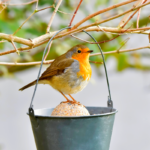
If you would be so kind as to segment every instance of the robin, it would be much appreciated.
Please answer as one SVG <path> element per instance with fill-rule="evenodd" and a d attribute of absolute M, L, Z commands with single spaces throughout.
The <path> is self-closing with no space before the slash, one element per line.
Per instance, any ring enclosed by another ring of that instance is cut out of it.
<path fill-rule="evenodd" d="M 87 47 L 83 45 L 77 45 L 73 47 L 64 54 L 56 58 L 41 76 L 39 79 L 38 84 L 48 84 L 58 91 L 65 97 L 67 101 L 64 102 L 74 103 L 78 104 L 80 102 L 78 102 L 69 94 L 73 94 L 83 90 L 85 88 L 89 81 L 90 80 L 92 71 L 91 68 L 89 61 L 89 54 L 94 51 L 92 50 L 91 50 Z M 36 80 L 26 85 L 20 89 L 18 90 L 22 91 L 25 89 L 30 87 L 36 84 Z M 70 96 L 72 100 L 72 101 L 68 99 L 65 95 L 65 94 Z"/>

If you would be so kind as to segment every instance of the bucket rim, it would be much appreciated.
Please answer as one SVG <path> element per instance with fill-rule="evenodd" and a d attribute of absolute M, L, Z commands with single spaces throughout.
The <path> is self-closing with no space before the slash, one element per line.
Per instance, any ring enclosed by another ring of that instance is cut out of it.
<path fill-rule="evenodd" d="M 106 116 L 113 115 L 117 113 L 119 111 L 114 108 L 113 109 L 112 107 L 112 112 L 105 113 L 101 114 L 97 114 L 88 116 L 52 116 L 42 115 L 38 115 L 34 114 L 35 117 L 41 118 L 45 118 L 60 119 L 66 119 L 77 118 L 75 119 L 84 118 L 92 118 Z M 88 108 L 110 108 L 111 109 L 110 107 L 104 107 L 90 106 L 85 107 Z M 34 111 L 44 110 L 45 109 L 45 110 L 48 109 L 53 109 L 55 108 L 43 108 L 41 109 L 35 109 Z M 27 111 L 27 115 L 29 115 L 30 117 L 30 115 Z"/>

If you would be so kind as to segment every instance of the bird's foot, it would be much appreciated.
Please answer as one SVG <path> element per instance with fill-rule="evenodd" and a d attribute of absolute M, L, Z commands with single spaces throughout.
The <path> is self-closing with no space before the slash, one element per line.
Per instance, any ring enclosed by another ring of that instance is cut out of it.
<path fill-rule="evenodd" d="M 63 101 L 60 103 L 67 103 L 74 104 L 83 105 L 81 103 L 76 101 L 72 101 L 68 99 L 67 101 Z"/>
<path fill-rule="evenodd" d="M 68 99 L 67 101 L 63 101 L 60 103 L 70 103 L 74 102 Z"/>

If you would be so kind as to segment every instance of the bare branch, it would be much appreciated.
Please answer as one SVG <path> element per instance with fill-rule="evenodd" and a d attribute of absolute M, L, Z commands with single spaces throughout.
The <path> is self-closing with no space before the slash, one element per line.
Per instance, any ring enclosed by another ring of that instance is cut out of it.
<path fill-rule="evenodd" d="M 62 0 L 59 0 L 55 9 L 56 10 L 54 10 L 49 22 L 46 30 L 47 32 L 48 33 L 50 29 L 50 27 L 52 23 L 56 13 L 59 7 L 62 2 Z"/>
<path fill-rule="evenodd" d="M 10 3 L 6 5 L 13 6 L 26 5 L 31 4 L 37 2 L 37 0 L 34 0 L 29 2 L 17 4 L 10 4 Z"/>
<path fill-rule="evenodd" d="M 119 50 L 118 52 L 118 50 L 106 52 L 103 52 L 104 55 L 113 54 L 118 53 L 129 52 L 143 49 L 150 48 L 150 45 L 142 47 L 140 47 L 131 49 Z M 41 61 L 37 61 L 39 62 L 35 62 L 23 63 L 16 63 L 4 62 L 0 62 L 0 65 L 13 66 L 24 66 L 33 65 L 37 65 L 41 64 Z M 101 53 L 93 53 L 95 54 L 90 54 L 90 57 L 94 56 L 101 55 Z M 48 61 L 43 62 L 43 64 L 49 64 L 55 60 L 50 60 Z"/>
<path fill-rule="evenodd" d="M 40 11 L 44 10 L 48 8 L 52 8 L 54 6 L 48 6 L 50 7 L 46 7 L 39 10 L 36 9 L 23 23 L 21 25 L 13 34 L 14 35 L 18 32 L 27 21 L 36 13 Z M 38 0 L 37 3 L 36 8 L 38 4 Z"/>
<path fill-rule="evenodd" d="M 107 22 L 111 20 L 115 19 L 124 15 L 130 12 L 145 6 L 149 4 L 150 4 L 150 2 L 145 3 L 147 4 L 143 4 L 133 9 L 134 8 L 130 9 L 129 10 L 119 14 L 120 15 L 116 15 L 107 19 L 101 20 L 103 21 L 98 21 L 94 23 L 88 25 L 75 29 L 73 29 L 69 31 L 64 34 L 58 35 L 57 38 L 60 37 L 65 36 L 69 34 L 80 32 L 82 32 L 80 31 L 89 27 L 93 26 L 97 25 L 96 26 L 105 22 Z"/>
<path fill-rule="evenodd" d="M 27 21 L 37 12 L 35 11 L 20 25 L 22 26 L 18 26 L 20 27 L 12 34 L 14 35 L 18 32 Z"/>
<path fill-rule="evenodd" d="M 135 29 L 136 28 L 125 30 L 127 29 L 123 29 L 108 27 L 103 27 L 99 28 L 96 26 L 92 26 L 94 27 L 90 27 L 84 30 L 89 31 L 98 31 L 96 32 L 101 31 L 103 31 L 111 33 L 115 33 L 118 34 L 116 33 L 129 34 L 147 34 L 148 36 L 149 32 L 150 31 L 145 31 L 150 29 L 150 27 L 146 27 Z"/>
<path fill-rule="evenodd" d="M 138 12 L 137 21 L 137 28 L 139 28 L 139 21 L 141 9 L 141 7 Z M 143 4 L 148 0 L 143 1 L 145 0 L 142 0 L 142 4 Z"/>
<path fill-rule="evenodd" d="M 140 47 L 131 49 L 119 50 L 118 52 L 118 50 L 106 52 L 102 53 L 105 55 L 118 53 L 129 52 L 143 49 L 150 48 L 150 45 L 142 47 Z M 94 56 L 101 55 L 101 53 L 95 53 L 90 55 L 91 57 Z"/>
<path fill-rule="evenodd" d="M 140 8 L 136 10 L 128 19 L 121 27 L 122 28 L 124 28 L 126 25 L 133 17 L 141 8 Z M 148 0 L 146 0 L 141 4 L 143 4 Z"/>
<path fill-rule="evenodd" d="M 80 0 L 80 1 L 75 11 L 69 24 L 69 28 L 71 26 L 75 16 L 83 0 Z"/>
<path fill-rule="evenodd" d="M 37 10 L 35 11 L 37 12 L 50 8 L 54 7 L 52 6 L 54 5 L 50 6 Z"/>
<path fill-rule="evenodd" d="M 15 66 L 23 66 L 36 65 L 40 65 L 41 63 L 41 61 L 39 61 L 35 62 L 23 63 L 10 63 L 4 62 L 0 62 L 0 65 Z M 53 60 L 51 60 L 43 62 L 43 64 L 49 64 L 53 62 Z"/>
<path fill-rule="evenodd" d="M 16 51 L 19 56 L 20 54 L 16 46 L 15 45 L 15 44 L 12 40 L 11 42 Z"/>
<path fill-rule="evenodd" d="M 82 41 L 92 44 L 96 44 L 105 43 L 113 40 L 120 36 L 122 33 L 120 34 L 119 34 L 113 38 L 111 39 L 98 42 L 92 42 L 86 41 L 73 35 L 70 35 L 73 37 Z M 130 27 L 123 32 L 123 33 L 126 32 Z M 103 30 L 99 27 L 103 32 L 105 30 Z"/>
<path fill-rule="evenodd" d="M 22 47 L 18 48 L 19 51 L 23 51 L 31 49 L 39 46 L 47 42 L 56 32 L 55 30 L 54 32 L 48 33 L 46 34 L 31 40 L 29 40 L 21 38 L 15 36 L 11 36 L 13 37 L 13 41 L 16 42 L 23 44 L 28 45 L 28 47 Z M 147 31 L 145 31 L 150 29 L 150 27 L 147 27 L 135 29 L 131 29 L 125 30 L 127 29 L 122 29 L 107 27 L 102 27 L 100 28 L 96 26 L 95 27 L 93 26 L 94 27 L 90 27 L 84 30 L 88 31 L 86 32 L 95 31 L 104 31 L 106 32 L 118 34 L 118 33 L 127 34 L 145 34 L 149 35 L 149 32 Z M 12 38 L 11 40 L 10 35 L 6 34 L 0 33 L 0 38 L 4 39 L 11 42 Z M 17 51 L 15 50 L 8 50 L 10 51 L 2 52 L 1 51 L 0 56 L 5 55 L 12 53 L 14 53 Z M 67 35 L 62 35 L 59 37 L 55 37 L 55 39 L 58 38 L 68 35 L 69 35 L 68 32 L 66 32 L 62 33 Z M 82 32 L 82 31 L 83 30 L 79 31 Z"/>
<path fill-rule="evenodd" d="M 19 43 L 30 46 L 34 45 L 33 44 L 30 40 L 24 39 L 16 36 L 12 36 L 8 34 L 0 33 L 0 38 L 3 39 L 4 39 L 10 42 L 12 41 L 12 37 L 13 39 L 13 41 Z"/>
<path fill-rule="evenodd" d="M 75 29 L 76 28 L 88 20 L 98 15 L 113 9 L 127 4 L 131 3 L 135 1 L 138 1 L 136 0 L 131 0 L 127 1 L 117 4 L 114 5 L 101 10 L 94 13 L 86 17 L 82 20 L 72 27 L 72 29 Z"/>
<path fill-rule="evenodd" d="M 35 0 L 37 1 L 36 6 L 36 11 L 38 8 L 38 1 L 40 0 Z"/>
<path fill-rule="evenodd" d="M 126 14 L 120 22 L 118 26 L 118 27 L 122 27 L 123 29 L 124 24 L 132 12 L 130 12 Z M 138 6 L 138 5 L 142 3 L 142 0 L 139 0 L 135 3 L 134 4 L 132 7 L 133 9 Z"/>
<path fill-rule="evenodd" d="M 123 43 L 119 49 L 117 51 L 119 52 L 122 47 L 127 43 L 130 38 L 128 38 L 121 43 Z"/>

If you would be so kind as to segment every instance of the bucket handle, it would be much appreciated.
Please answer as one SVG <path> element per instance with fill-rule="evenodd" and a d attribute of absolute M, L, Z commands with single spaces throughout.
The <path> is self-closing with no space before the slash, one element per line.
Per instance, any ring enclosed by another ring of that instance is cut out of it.
<path fill-rule="evenodd" d="M 66 27 L 56 32 L 51 38 L 47 44 L 44 50 L 41 63 L 37 78 L 33 94 L 30 105 L 29 109 L 29 113 L 32 112 L 33 112 L 33 105 L 32 105 L 35 95 L 37 88 L 38 83 L 41 71 L 44 59 L 47 49 L 50 43 L 57 34 L 66 29 L 72 28 L 70 27 Z M 111 95 L 109 83 L 107 71 L 105 62 L 103 53 L 101 48 L 99 44 L 97 44 L 98 47 L 102 56 L 104 66 L 106 77 L 108 89 L 109 94 L 107 104 L 108 107 L 112 107 L 113 109 L 113 103 L 111 99 Z M 83 31 L 87 34 L 96 42 L 97 42 L 93 36 L 84 30 Z"/>
<path fill-rule="evenodd" d="M 108 90 L 109 96 L 108 97 L 107 106 L 113 108 L 113 102 L 111 98 L 110 86 L 109 83 L 107 70 L 105 61 L 104 57 L 103 52 L 100 46 L 94 37 L 89 33 L 84 30 L 81 31 L 83 31 L 87 34 L 96 42 L 102 56 L 104 67 L 106 78 Z"/>

